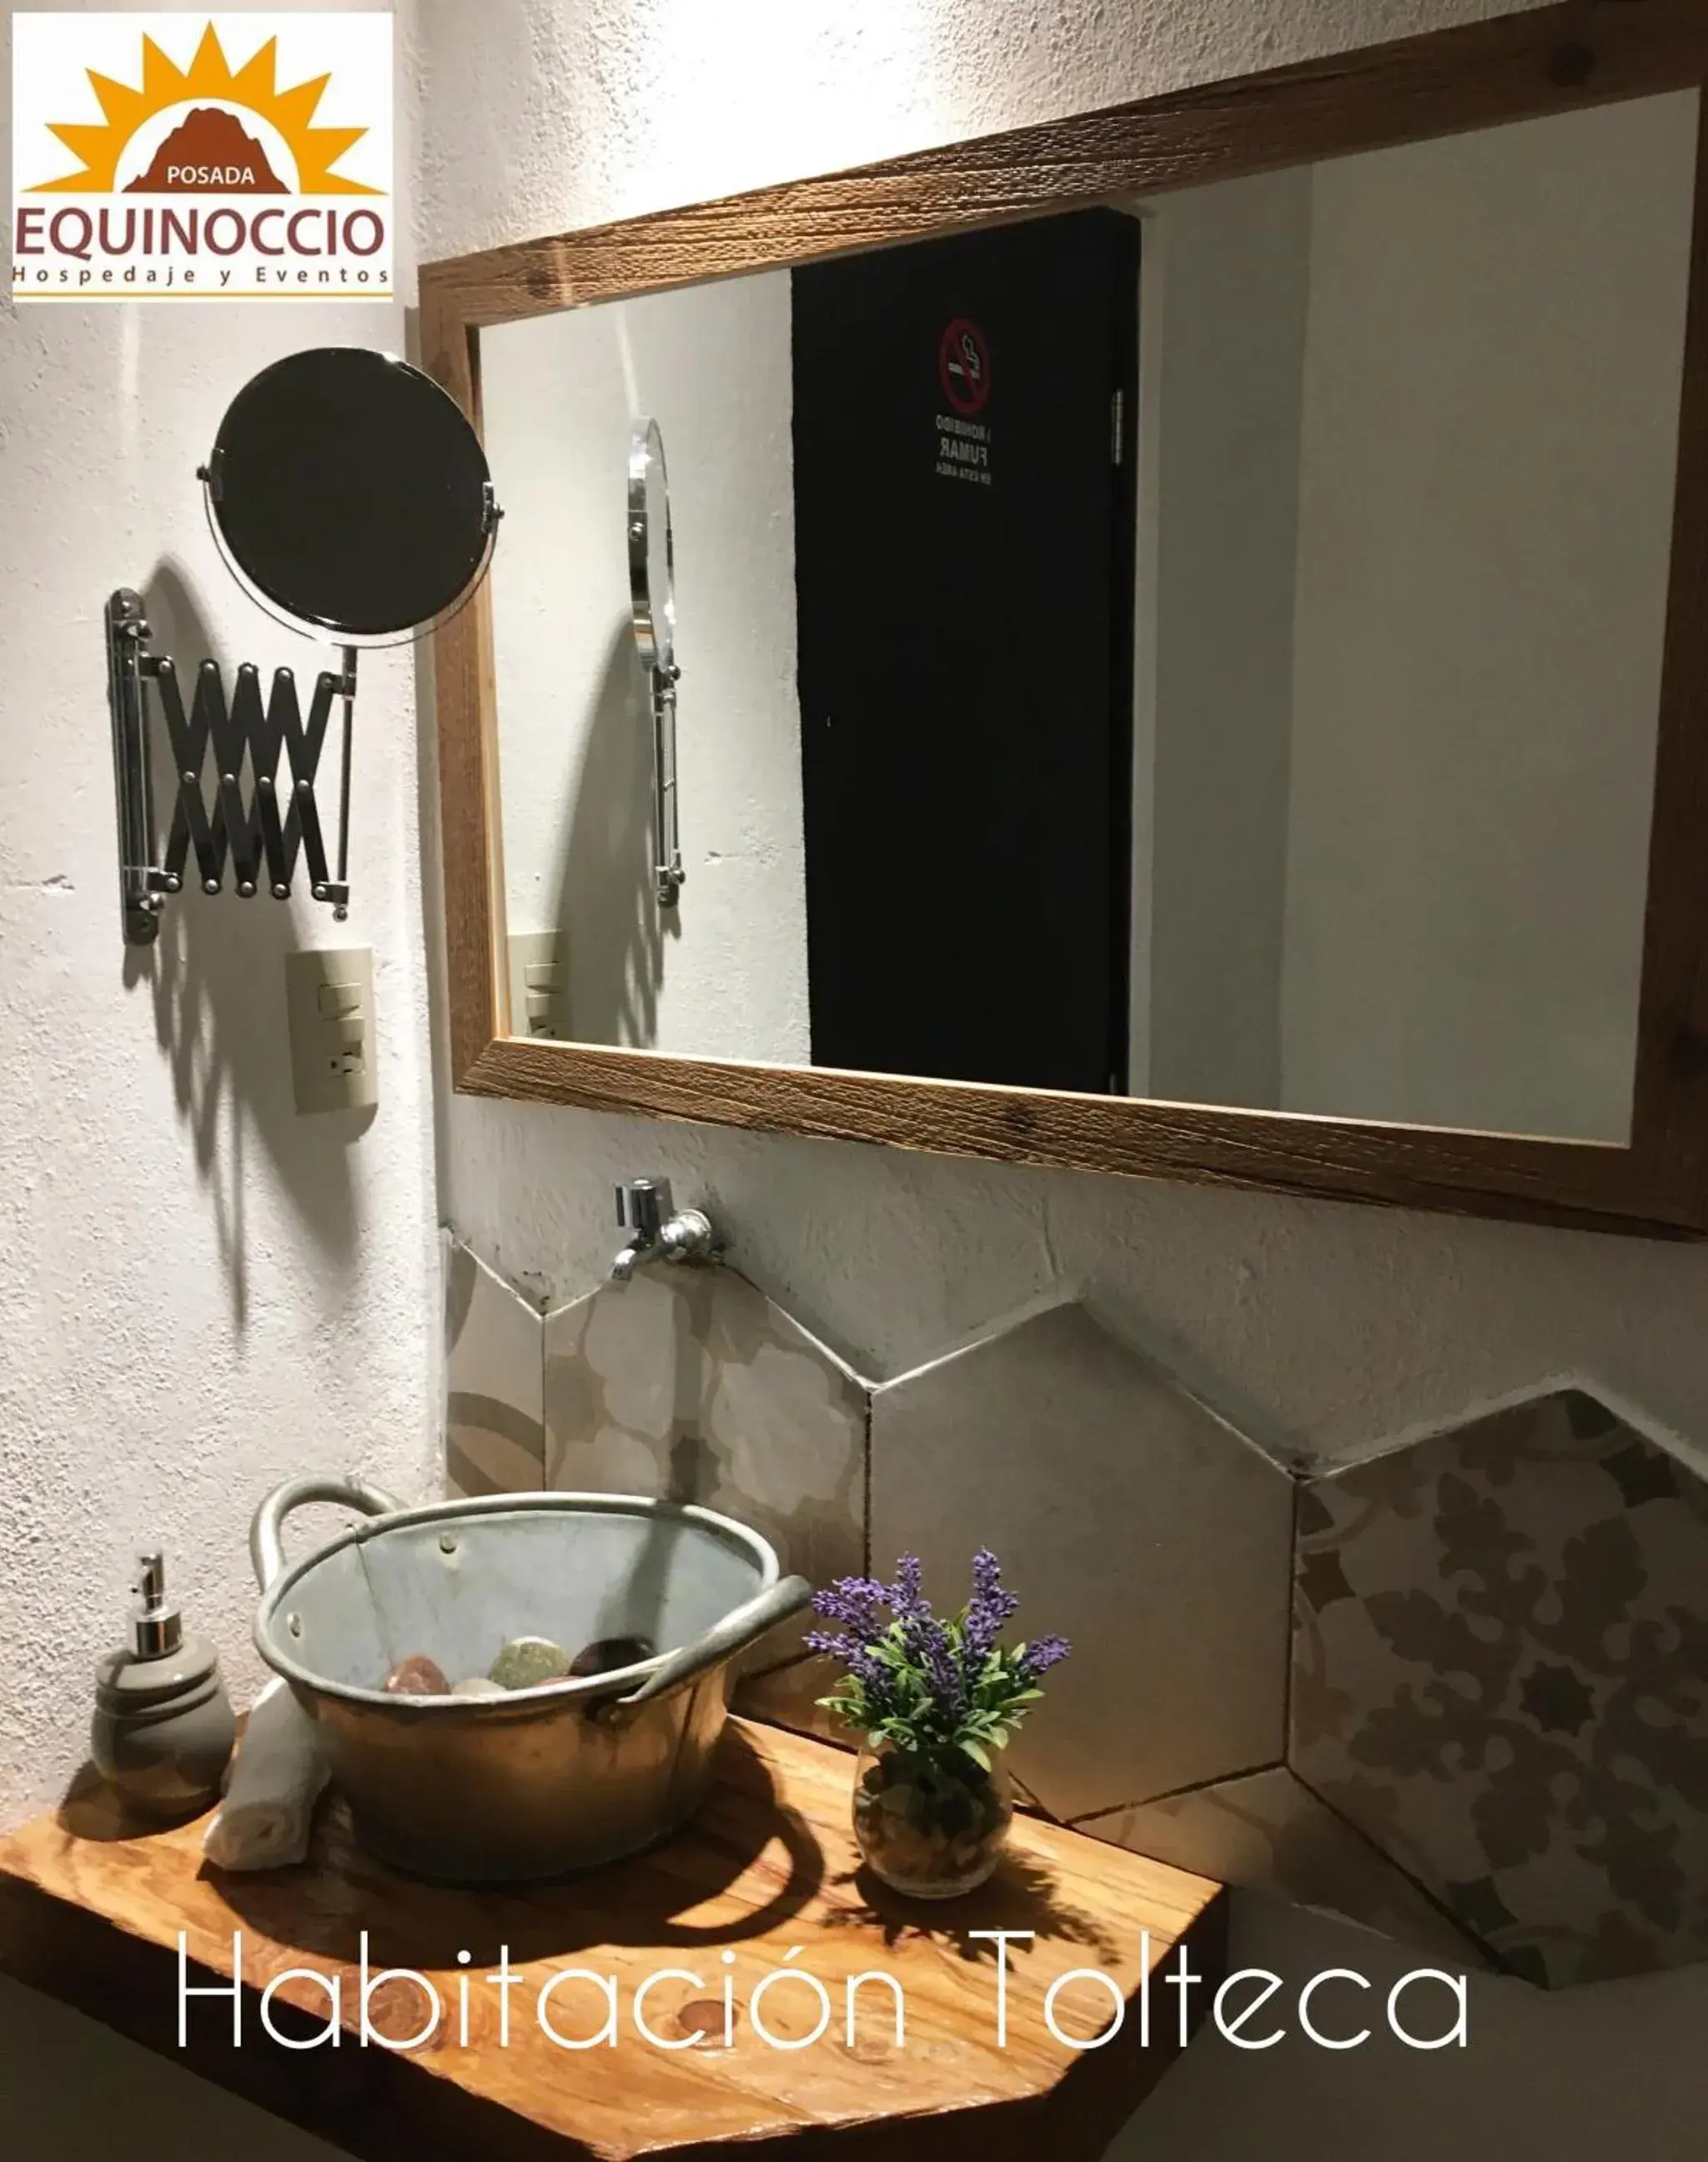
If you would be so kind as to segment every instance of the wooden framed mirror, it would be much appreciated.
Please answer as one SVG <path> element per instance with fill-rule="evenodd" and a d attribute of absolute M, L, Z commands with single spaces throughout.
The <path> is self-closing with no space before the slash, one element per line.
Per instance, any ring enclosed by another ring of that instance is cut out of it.
<path fill-rule="evenodd" d="M 452 1077 L 461 1091 L 1014 1160 L 1689 1238 L 1708 1231 L 1708 175 L 1700 138 L 1708 14 L 1698 0 L 1580 0 L 734 198 L 423 266 L 423 359 L 480 426 L 505 520 L 488 585 L 434 637 Z"/>

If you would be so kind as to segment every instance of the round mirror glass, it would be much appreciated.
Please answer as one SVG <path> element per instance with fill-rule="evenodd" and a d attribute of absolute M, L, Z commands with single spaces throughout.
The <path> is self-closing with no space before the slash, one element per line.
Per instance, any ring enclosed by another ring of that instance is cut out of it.
<path fill-rule="evenodd" d="M 668 671 L 674 665 L 675 619 L 672 539 L 666 473 L 661 436 L 656 420 L 638 419 L 633 426 L 629 466 L 628 537 L 633 624 L 641 659 L 647 666 Z"/>
<path fill-rule="evenodd" d="M 454 400 L 422 372 L 390 356 L 360 347 L 330 347 L 291 354 L 253 377 L 227 407 L 205 477 L 216 529 L 233 564 L 264 600 L 297 621 L 348 639 L 383 638 L 421 629 L 457 602 L 481 575 L 489 550 L 494 522 L 488 467 L 478 436 Z"/>

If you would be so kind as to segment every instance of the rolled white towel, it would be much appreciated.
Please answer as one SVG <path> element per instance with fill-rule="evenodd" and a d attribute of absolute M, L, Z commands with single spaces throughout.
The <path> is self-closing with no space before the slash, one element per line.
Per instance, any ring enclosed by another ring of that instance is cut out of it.
<path fill-rule="evenodd" d="M 251 1711 L 221 1805 L 205 1831 L 203 1852 L 216 1867 L 235 1871 L 274 1868 L 302 1861 L 306 1854 L 315 1805 L 328 1776 L 314 1725 L 282 1680 L 275 1679 L 262 1692 Z"/>

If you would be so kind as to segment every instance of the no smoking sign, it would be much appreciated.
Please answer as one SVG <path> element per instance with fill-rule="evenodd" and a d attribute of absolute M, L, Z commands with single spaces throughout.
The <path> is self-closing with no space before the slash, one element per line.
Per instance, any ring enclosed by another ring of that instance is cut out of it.
<path fill-rule="evenodd" d="M 989 347 L 982 329 L 971 319 L 962 317 L 949 321 L 940 339 L 938 362 L 940 382 L 945 399 L 954 411 L 968 418 L 980 412 L 988 401 L 992 379 Z"/>

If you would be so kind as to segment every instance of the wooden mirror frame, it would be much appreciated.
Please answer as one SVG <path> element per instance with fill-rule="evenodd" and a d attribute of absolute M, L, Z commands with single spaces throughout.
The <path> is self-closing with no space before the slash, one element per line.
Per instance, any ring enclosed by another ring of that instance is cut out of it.
<path fill-rule="evenodd" d="M 488 590 L 434 636 L 452 1085 L 465 1093 L 1048 1165 L 1676 1237 L 1708 1235 L 1708 97 L 1698 150 L 1678 468 L 1630 1143 L 1628 1146 L 727 1061 L 509 1036 L 492 619 Z M 420 273 L 421 343 L 427 366 L 480 427 L 480 330 L 564 309 L 1144 193 L 1150 194 L 1708 82 L 1708 0 L 1570 0 L 1566 3 L 739 196 L 424 265 Z"/>

